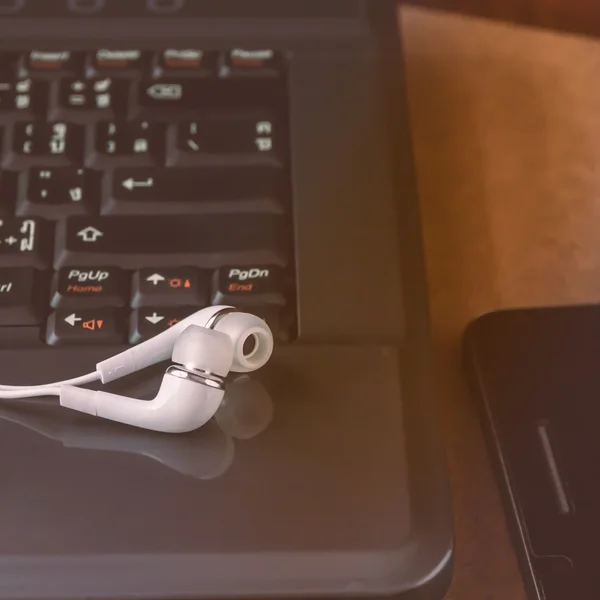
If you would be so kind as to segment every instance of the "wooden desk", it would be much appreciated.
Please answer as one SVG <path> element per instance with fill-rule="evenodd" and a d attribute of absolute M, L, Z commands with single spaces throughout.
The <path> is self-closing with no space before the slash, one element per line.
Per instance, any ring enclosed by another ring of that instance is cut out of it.
<path fill-rule="evenodd" d="M 445 419 L 448 458 L 454 496 L 457 548 L 455 579 L 449 598 L 459 600 L 524 600 L 524 593 L 476 415 L 470 403 L 459 361 L 459 345 L 465 325 L 476 316 L 496 308 L 600 301 L 600 41 L 404 7 L 401 14 L 408 66 L 408 81 L 415 152 L 424 223 L 437 359 L 440 407 Z"/>
<path fill-rule="evenodd" d="M 595 0 L 401 0 L 415 6 L 440 9 L 513 22 L 540 26 L 555 30 L 576 32 L 591 35 L 600 35 L 600 4 Z"/>

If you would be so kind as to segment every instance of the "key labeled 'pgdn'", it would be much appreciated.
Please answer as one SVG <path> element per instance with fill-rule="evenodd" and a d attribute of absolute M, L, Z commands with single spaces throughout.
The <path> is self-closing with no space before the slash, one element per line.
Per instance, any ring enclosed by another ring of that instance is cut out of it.
<path fill-rule="evenodd" d="M 232 304 L 236 306 L 285 305 L 286 301 L 282 272 L 280 268 L 272 266 L 261 267 L 225 267 L 215 272 L 213 279 L 213 287 L 212 300 L 213 304 Z"/>
<path fill-rule="evenodd" d="M 249 279 L 268 278 L 271 276 L 271 271 L 268 269 L 264 269 L 254 268 L 252 269 L 230 269 L 229 271 L 228 278 L 231 280 L 235 280 L 244 281 Z"/>

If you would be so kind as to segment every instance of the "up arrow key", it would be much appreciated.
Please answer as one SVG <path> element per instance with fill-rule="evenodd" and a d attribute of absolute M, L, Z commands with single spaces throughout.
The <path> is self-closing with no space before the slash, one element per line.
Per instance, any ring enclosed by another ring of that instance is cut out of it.
<path fill-rule="evenodd" d="M 156 286 L 160 282 L 165 281 L 165 277 L 157 273 L 156 273 L 146 278 L 146 280 L 152 283 Z"/>

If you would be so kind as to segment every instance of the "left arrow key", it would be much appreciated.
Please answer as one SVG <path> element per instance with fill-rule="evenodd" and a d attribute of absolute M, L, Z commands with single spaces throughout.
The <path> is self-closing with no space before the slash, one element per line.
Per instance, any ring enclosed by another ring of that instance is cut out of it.
<path fill-rule="evenodd" d="M 65 318 L 64 321 L 73 327 L 77 325 L 78 322 L 82 321 L 82 318 L 77 316 L 76 313 L 72 313 L 72 314 Z"/>
<path fill-rule="evenodd" d="M 85 344 L 104 345 L 120 344 L 124 342 L 126 332 L 125 321 L 121 311 L 114 309 L 88 309 L 74 312 L 70 310 L 58 310 L 51 314 L 48 320 L 46 330 L 46 342 L 52 346 Z"/>

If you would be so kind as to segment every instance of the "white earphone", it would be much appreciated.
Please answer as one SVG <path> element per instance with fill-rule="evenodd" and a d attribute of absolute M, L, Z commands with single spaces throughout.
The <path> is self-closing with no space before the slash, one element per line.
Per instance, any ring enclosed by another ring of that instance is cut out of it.
<path fill-rule="evenodd" d="M 269 360 L 273 351 L 273 335 L 266 322 L 251 314 L 238 312 L 231 306 L 213 306 L 199 311 L 151 339 L 97 364 L 95 372 L 78 378 L 43 386 L 0 386 L 0 399 L 15 399 L 51 395 L 58 395 L 61 406 L 106 419 L 150 430 L 167 433 L 181 433 L 193 431 L 207 423 L 216 413 L 224 397 L 224 380 L 229 372 L 247 373 L 263 367 Z M 101 391 L 84 389 L 77 387 L 100 380 L 104 385 L 172 357 L 174 364 L 167 369 L 156 397 L 150 401 L 135 399 Z"/>
<path fill-rule="evenodd" d="M 269 427 L 273 418 L 273 401 L 268 391 L 261 383 L 247 374 L 240 374 L 228 380 L 224 398 L 213 419 L 200 430 L 177 436 L 163 434 L 137 428 L 121 427 L 109 421 L 98 419 L 55 418 L 55 411 L 28 406 L 24 411 L 22 406 L 0 405 L 0 433 L 5 422 L 20 426 L 61 444 L 64 448 L 133 455 L 155 461 L 170 469 L 183 475 L 205 480 L 216 478 L 224 474 L 234 462 L 237 442 L 244 442 L 260 435 Z"/>

